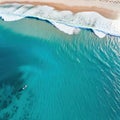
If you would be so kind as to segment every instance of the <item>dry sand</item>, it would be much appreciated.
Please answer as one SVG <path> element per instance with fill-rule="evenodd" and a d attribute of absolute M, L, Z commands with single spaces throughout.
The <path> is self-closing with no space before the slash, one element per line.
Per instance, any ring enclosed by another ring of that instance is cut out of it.
<path fill-rule="evenodd" d="M 58 10 L 69 10 L 75 13 L 77 12 L 88 11 L 94 11 L 99 13 L 105 17 L 112 19 L 117 19 L 119 17 L 120 13 L 120 1 L 118 0 L 73 0 L 75 1 L 71 0 L 9 0 L 11 1 L 7 0 L 0 0 L 0 4 L 9 3 L 18 3 L 27 4 L 42 5 L 46 5 L 51 6 Z"/>

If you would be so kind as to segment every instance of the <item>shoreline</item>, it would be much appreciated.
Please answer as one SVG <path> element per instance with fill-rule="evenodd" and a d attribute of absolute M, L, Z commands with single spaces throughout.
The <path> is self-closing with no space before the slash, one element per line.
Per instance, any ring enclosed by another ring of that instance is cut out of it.
<path fill-rule="evenodd" d="M 120 35 L 115 34 L 117 35 L 113 34 L 111 34 L 106 32 L 102 30 L 96 29 L 91 27 L 81 26 L 74 26 L 63 23 L 57 23 L 60 24 L 73 28 L 74 28 L 73 31 L 76 29 L 85 30 L 89 30 L 93 32 L 97 37 L 102 38 L 103 38 L 107 35 L 116 37 L 120 37 Z M 53 23 L 49 20 L 35 17 L 31 16 L 29 17 L 24 17 L 27 18 L 36 19 L 37 20 L 44 21 L 52 25 L 57 28 L 54 23 Z M 59 30 L 63 32 L 63 31 L 58 28 Z M 77 35 L 80 31 L 77 33 L 76 33 Z M 98 31 L 98 35 L 97 33 Z M 64 33 L 65 33 L 65 32 L 64 31 Z M 67 32 L 67 34 L 68 34 L 68 33 Z M 70 35 L 70 34 L 69 33 L 69 35 Z M 71 35 L 72 35 L 72 34 L 71 33 Z M 99 34 L 100 34 L 100 35 L 99 36 Z"/>
<path fill-rule="evenodd" d="M 72 5 L 73 6 L 61 3 L 53 2 L 55 3 L 49 2 L 27 2 L 11 1 L 6 2 L 8 1 L 4 2 L 0 2 L 0 5 L 5 4 L 10 4 L 14 3 L 23 4 L 29 4 L 37 6 L 38 5 L 44 5 L 48 6 L 53 7 L 57 10 L 60 11 L 70 11 L 74 13 L 83 12 L 96 12 L 103 16 L 104 17 L 109 18 L 107 19 L 111 19 L 115 20 L 113 19 L 118 19 L 120 15 L 120 12 L 119 11 L 106 8 L 98 6 L 90 5 L 87 6 L 83 5 L 85 6 L 81 5 L 76 6 Z"/>
<path fill-rule="evenodd" d="M 17 3 L 19 2 L 14 3 L 14 4 L 10 2 L 11 3 L 6 3 L 5 7 L 4 4 L 1 4 L 0 9 L 1 7 L 0 16 L 4 21 L 11 21 L 20 20 L 20 19 L 29 17 L 36 18 L 40 20 L 46 20 L 50 22 L 50 23 L 61 31 L 70 35 L 75 34 L 79 32 L 78 28 L 81 29 L 89 29 L 93 31 L 98 37 L 102 38 L 106 36 L 106 35 L 110 35 L 118 37 L 120 37 L 120 19 L 110 19 L 106 18 L 95 11 L 80 11 L 76 13 L 69 10 L 68 12 L 65 8 L 65 10 L 61 11 L 55 8 L 54 7 L 54 6 L 47 5 L 31 4 L 29 2 L 25 3 Z M 3 12 L 2 9 L 2 5 L 3 7 Z"/>

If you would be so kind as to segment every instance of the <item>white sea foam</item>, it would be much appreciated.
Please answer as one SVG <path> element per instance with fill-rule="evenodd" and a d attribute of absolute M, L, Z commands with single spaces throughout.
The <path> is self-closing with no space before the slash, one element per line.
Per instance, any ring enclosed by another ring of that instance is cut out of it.
<path fill-rule="evenodd" d="M 3 19 L 5 20 L 3 21 L 12 21 L 19 20 L 23 18 L 22 16 L 15 16 L 11 14 L 0 14 L 0 15 L 2 18 Z"/>
<path fill-rule="evenodd" d="M 81 12 L 74 14 L 70 11 L 58 11 L 56 10 L 52 7 L 47 6 L 43 6 L 37 5 L 39 6 L 29 5 L 30 4 L 27 5 L 15 3 L 13 4 L 6 4 L 0 5 L 0 16 L 3 20 L 8 21 L 12 21 L 21 19 L 25 17 L 33 17 L 44 20 L 48 20 L 50 22 L 57 28 L 62 31 L 71 35 L 71 34 L 75 34 L 79 33 L 80 29 L 81 28 L 92 29 L 95 34 L 99 37 L 101 38 L 105 37 L 106 34 L 108 34 L 116 36 L 120 36 L 120 20 L 111 20 L 106 18 L 95 12 Z"/>
<path fill-rule="evenodd" d="M 93 31 L 95 34 L 96 35 L 100 38 L 103 38 L 107 35 L 105 33 L 97 31 L 98 30 L 93 30 Z"/>
<path fill-rule="evenodd" d="M 70 35 L 74 34 L 78 34 L 80 31 L 80 29 L 78 28 L 73 27 L 62 24 L 55 22 L 51 22 L 53 25 L 61 31 L 64 31 L 62 32 L 66 33 Z"/>

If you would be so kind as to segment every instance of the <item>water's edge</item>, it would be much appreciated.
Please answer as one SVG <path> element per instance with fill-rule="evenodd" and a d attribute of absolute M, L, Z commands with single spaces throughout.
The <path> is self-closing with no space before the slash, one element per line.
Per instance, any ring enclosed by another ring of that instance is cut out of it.
<path fill-rule="evenodd" d="M 36 6 L 27 4 L 27 5 L 15 3 L 13 4 L 6 4 L 0 5 L 0 17 L 5 21 L 13 21 L 18 20 L 24 18 L 35 18 L 39 20 L 44 20 L 49 22 L 61 31 L 62 31 L 70 35 L 79 33 L 80 31 L 80 29 L 89 29 L 93 31 L 98 37 L 102 38 L 106 36 L 106 35 L 110 35 L 120 37 L 120 25 L 119 20 L 111 20 L 104 17 L 99 14 L 100 13 L 94 12 L 81 12 L 74 14 L 70 11 L 58 11 L 53 8 L 54 7 L 46 6 L 39 6 L 41 5 Z"/>

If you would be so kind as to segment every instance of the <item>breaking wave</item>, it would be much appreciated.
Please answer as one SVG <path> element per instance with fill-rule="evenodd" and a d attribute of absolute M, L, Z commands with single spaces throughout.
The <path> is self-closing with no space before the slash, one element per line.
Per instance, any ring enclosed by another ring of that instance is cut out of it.
<path fill-rule="evenodd" d="M 29 4 L 23 4 L 13 3 L 11 4 L 4 4 L 0 5 L 0 17 L 5 21 L 13 21 L 21 19 L 27 17 L 31 17 L 43 20 L 47 20 L 48 21 L 61 31 L 62 31 L 68 34 L 73 35 L 71 34 L 76 34 L 80 32 L 80 29 L 91 29 L 98 37 L 102 38 L 106 36 L 107 34 L 115 36 L 120 36 L 120 24 L 119 20 L 112 20 L 104 17 L 99 14 L 100 13 L 94 12 L 81 12 L 75 13 L 75 14 L 70 11 L 60 11 L 56 10 L 52 7 L 48 6 L 42 6 L 38 5 L 36 6 Z"/>

